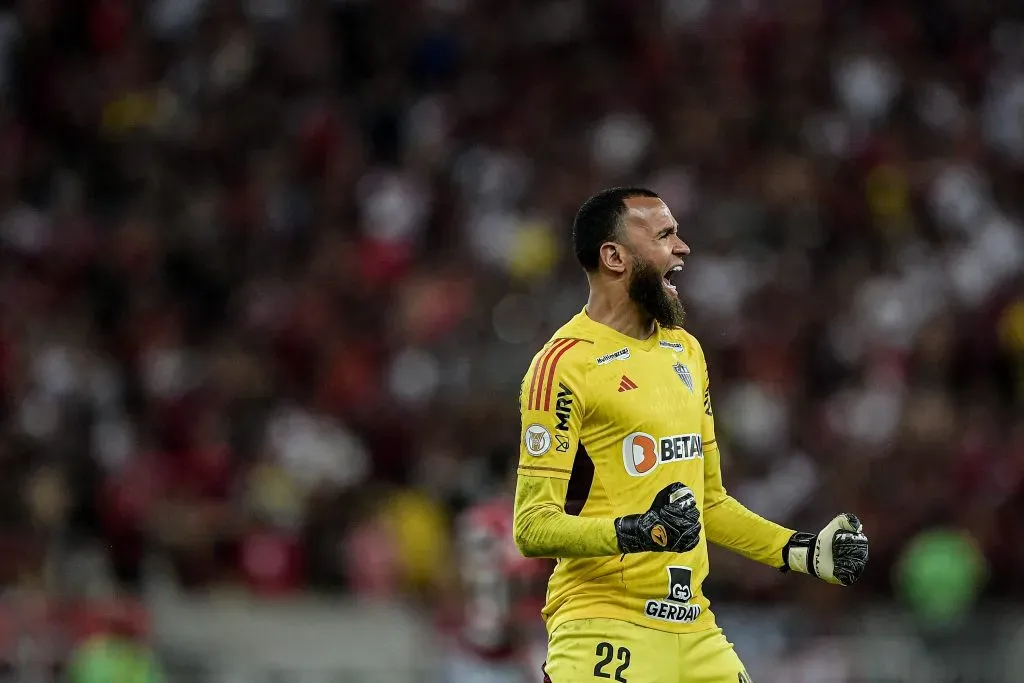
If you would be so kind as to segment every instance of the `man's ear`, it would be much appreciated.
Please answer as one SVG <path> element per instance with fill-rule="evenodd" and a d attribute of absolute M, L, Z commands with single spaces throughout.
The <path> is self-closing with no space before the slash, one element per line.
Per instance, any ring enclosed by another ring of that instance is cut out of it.
<path fill-rule="evenodd" d="M 609 271 L 619 274 L 624 273 L 626 269 L 628 260 L 627 253 L 623 245 L 613 242 L 606 242 L 601 245 L 599 254 L 601 262 Z"/>

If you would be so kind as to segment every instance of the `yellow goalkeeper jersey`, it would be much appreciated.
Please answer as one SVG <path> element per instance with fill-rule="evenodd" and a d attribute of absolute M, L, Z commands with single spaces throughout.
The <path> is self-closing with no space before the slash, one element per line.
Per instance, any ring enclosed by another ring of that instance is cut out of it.
<path fill-rule="evenodd" d="M 631 338 L 593 320 L 583 311 L 567 322 L 537 354 L 522 382 L 520 400 L 522 423 L 518 476 L 560 480 L 534 497 L 556 497 L 555 491 L 565 493 L 565 500 L 528 500 L 522 506 L 558 504 L 570 515 L 608 519 L 646 511 L 660 490 L 676 480 L 692 488 L 701 509 L 703 529 L 699 546 L 687 553 L 644 553 L 560 559 L 550 579 L 543 615 L 550 631 L 566 621 L 584 618 L 612 618 L 672 632 L 695 632 L 716 626 L 702 587 L 709 570 L 707 541 L 718 543 L 761 563 L 782 566 L 782 548 L 794 532 L 757 516 L 728 496 L 723 486 L 712 411 L 707 368 L 702 349 L 694 337 L 682 329 L 659 328 L 646 340 Z"/>

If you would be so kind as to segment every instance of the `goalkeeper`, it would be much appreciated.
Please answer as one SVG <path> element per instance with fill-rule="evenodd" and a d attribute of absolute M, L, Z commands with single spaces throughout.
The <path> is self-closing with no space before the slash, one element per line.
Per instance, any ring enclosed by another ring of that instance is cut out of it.
<path fill-rule="evenodd" d="M 585 308 L 560 328 L 533 360 L 521 387 L 522 428 L 514 518 L 514 538 L 524 556 L 558 558 L 543 612 L 548 632 L 547 681 L 562 683 L 597 680 L 638 683 L 736 683 L 750 680 L 732 646 L 717 626 L 701 587 L 709 571 L 707 541 L 769 566 L 813 575 L 832 584 L 849 585 L 859 579 L 868 559 L 868 542 L 855 515 L 839 514 L 818 533 L 799 533 L 757 516 L 727 494 L 722 481 L 705 358 L 697 340 L 682 329 L 683 310 L 671 280 L 689 252 L 666 205 L 652 191 L 620 187 L 592 196 L 579 210 L 572 228 L 575 252 L 588 277 L 591 292 Z"/>

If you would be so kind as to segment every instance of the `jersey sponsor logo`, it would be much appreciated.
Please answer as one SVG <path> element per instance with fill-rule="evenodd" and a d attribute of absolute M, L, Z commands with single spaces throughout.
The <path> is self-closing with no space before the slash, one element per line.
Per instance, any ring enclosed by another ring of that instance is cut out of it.
<path fill-rule="evenodd" d="M 569 452 L 570 442 L 569 438 L 559 434 L 555 434 L 556 447 L 556 451 L 560 453 L 565 453 Z"/>
<path fill-rule="evenodd" d="M 556 396 L 555 405 L 556 429 L 560 431 L 568 431 L 569 421 L 573 404 L 573 392 L 566 386 L 560 382 L 558 391 Z"/>
<path fill-rule="evenodd" d="M 692 579 L 692 568 L 685 566 L 668 566 L 667 570 L 669 574 L 669 591 L 667 599 L 673 601 L 684 603 L 688 603 L 693 597 L 691 585 Z"/>
<path fill-rule="evenodd" d="M 673 365 L 673 369 L 676 374 L 689 390 L 692 395 L 694 388 L 692 374 L 687 366 L 682 363 L 678 362 Z"/>
<path fill-rule="evenodd" d="M 660 347 L 670 349 L 677 352 L 684 352 L 684 345 L 680 343 L 664 341 L 660 341 L 659 344 Z"/>
<path fill-rule="evenodd" d="M 696 604 L 684 605 L 674 604 L 666 601 L 648 600 L 645 606 L 645 615 L 651 618 L 674 623 L 691 623 L 697 620 L 701 613 L 701 606 Z"/>
<path fill-rule="evenodd" d="M 555 340 L 542 352 L 535 362 L 531 377 L 528 404 L 530 410 L 550 410 L 553 384 L 558 364 L 564 354 L 581 340 L 568 338 Z"/>
<path fill-rule="evenodd" d="M 669 575 L 667 597 L 661 600 L 648 600 L 645 605 L 644 614 L 651 618 L 677 623 L 690 623 L 696 620 L 701 614 L 701 605 L 689 604 L 693 597 L 692 584 L 692 568 L 685 566 L 668 566 L 667 570 Z"/>
<path fill-rule="evenodd" d="M 631 476 L 641 477 L 651 473 L 659 465 L 684 460 L 690 460 L 703 457 L 703 445 L 701 436 L 695 433 L 656 438 L 644 432 L 635 432 L 624 438 L 622 451 L 624 467 Z"/>
<path fill-rule="evenodd" d="M 524 444 L 527 451 L 530 455 L 537 457 L 544 455 L 550 449 L 552 441 L 551 433 L 544 426 L 535 423 L 528 426 L 525 431 L 524 436 Z"/>
<path fill-rule="evenodd" d="M 616 360 L 625 360 L 630 358 L 630 349 L 626 347 L 611 353 L 607 354 L 596 359 L 596 365 L 604 365 L 612 362 Z"/>

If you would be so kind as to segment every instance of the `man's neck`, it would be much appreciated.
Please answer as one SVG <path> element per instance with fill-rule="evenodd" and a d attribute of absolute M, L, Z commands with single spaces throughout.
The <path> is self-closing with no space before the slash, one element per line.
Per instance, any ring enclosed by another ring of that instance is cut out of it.
<path fill-rule="evenodd" d="M 656 328 L 655 321 L 643 313 L 633 301 L 625 296 L 610 297 L 597 292 L 592 289 L 589 296 L 586 311 L 587 315 L 593 320 L 617 331 L 624 335 L 640 340 L 645 340 L 655 333 Z"/>

